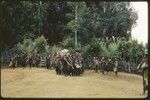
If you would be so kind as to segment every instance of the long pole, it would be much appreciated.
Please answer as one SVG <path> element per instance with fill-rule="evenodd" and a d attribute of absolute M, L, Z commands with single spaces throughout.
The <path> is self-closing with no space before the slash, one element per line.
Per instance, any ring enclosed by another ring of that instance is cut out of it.
<path fill-rule="evenodd" d="M 41 8 L 42 1 L 39 1 L 39 5 L 38 9 L 39 11 L 38 12 L 38 16 L 40 16 L 39 23 L 39 35 L 41 31 L 41 29 L 40 31 L 41 25 L 41 15 L 40 17 L 41 11 L 40 12 Z"/>
<path fill-rule="evenodd" d="M 75 23 L 77 26 L 77 3 L 76 1 L 75 10 Z M 77 28 L 75 31 L 75 50 L 77 47 Z"/>

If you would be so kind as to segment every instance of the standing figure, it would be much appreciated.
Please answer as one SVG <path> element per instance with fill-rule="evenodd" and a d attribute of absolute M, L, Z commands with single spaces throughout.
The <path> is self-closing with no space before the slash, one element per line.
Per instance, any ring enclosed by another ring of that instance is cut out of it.
<path fill-rule="evenodd" d="M 148 55 L 146 52 L 145 55 L 141 62 L 138 66 L 137 68 L 138 70 L 142 70 L 143 84 L 143 92 L 145 95 L 146 90 L 148 90 L 148 69 L 149 71 L 148 62 Z"/>
<path fill-rule="evenodd" d="M 81 75 L 82 73 L 82 58 L 83 60 L 82 55 L 78 50 L 76 53 L 75 51 L 75 63 L 74 61 L 75 65 L 74 63 L 75 67 L 75 71 L 76 69 L 75 73 L 76 71 L 76 75 Z"/>
<path fill-rule="evenodd" d="M 74 71 L 73 63 L 71 54 L 70 53 L 67 57 L 68 69 L 69 69 L 68 72 L 69 70 L 69 75 L 73 75 L 72 76 L 74 75 L 73 71 Z"/>
<path fill-rule="evenodd" d="M 32 62 L 32 57 L 33 56 L 29 55 L 28 60 L 28 62 L 31 69 L 32 64 L 33 60 Z"/>
<path fill-rule="evenodd" d="M 102 57 L 101 62 L 101 68 L 102 74 L 104 74 L 105 66 L 106 66 L 105 59 L 106 58 Z"/>
<path fill-rule="evenodd" d="M 22 66 L 25 67 L 26 65 L 26 59 L 27 59 L 25 54 L 23 54 L 21 58 L 22 62 L 21 60 L 22 64 Z"/>
<path fill-rule="evenodd" d="M 46 66 L 48 70 L 50 66 L 50 54 L 47 58 L 46 56 Z"/>
<path fill-rule="evenodd" d="M 58 55 L 54 57 L 56 58 L 53 59 L 53 64 L 52 62 L 54 69 L 55 67 L 56 74 L 59 75 L 63 74 L 62 71 L 62 66 L 63 68 L 61 60 L 61 58 L 62 60 L 61 55 Z"/>
<path fill-rule="evenodd" d="M 36 67 L 39 67 L 40 59 L 40 55 L 37 55 L 36 58 Z"/>
<path fill-rule="evenodd" d="M 118 61 L 116 59 L 115 63 L 114 70 L 115 75 L 117 76 L 118 72 Z"/>
<path fill-rule="evenodd" d="M 16 63 L 16 55 L 14 55 L 13 57 L 12 55 L 11 61 L 9 65 L 11 68 L 15 69 Z"/>
<path fill-rule="evenodd" d="M 16 53 L 15 62 L 15 67 L 18 67 L 19 63 L 20 56 L 17 54 Z"/>
<path fill-rule="evenodd" d="M 36 65 L 36 56 L 33 56 L 32 59 L 32 66 L 35 67 Z"/>
<path fill-rule="evenodd" d="M 104 69 L 107 73 L 108 75 L 109 69 L 109 65 L 110 67 L 109 62 L 109 60 L 107 59 L 105 59 L 105 65 Z"/>
<path fill-rule="evenodd" d="M 83 55 L 80 51 L 79 53 L 79 60 L 80 70 L 80 74 L 81 76 L 84 71 L 83 64 Z"/>
<path fill-rule="evenodd" d="M 99 62 L 97 58 L 95 57 L 93 57 L 93 62 L 94 70 L 97 74 L 99 67 Z"/>
<path fill-rule="evenodd" d="M 73 68 L 72 72 L 73 76 L 76 75 L 77 75 L 76 72 L 76 68 L 75 63 L 76 57 L 74 52 L 72 55 L 72 62 Z"/>
<path fill-rule="evenodd" d="M 112 69 L 113 67 L 112 60 L 110 59 L 108 59 L 107 71 L 109 71 L 107 72 L 114 70 Z"/>
<path fill-rule="evenodd" d="M 62 70 L 65 76 L 68 75 L 69 75 L 69 73 L 68 64 L 67 59 L 65 54 L 61 59 L 62 66 Z"/>

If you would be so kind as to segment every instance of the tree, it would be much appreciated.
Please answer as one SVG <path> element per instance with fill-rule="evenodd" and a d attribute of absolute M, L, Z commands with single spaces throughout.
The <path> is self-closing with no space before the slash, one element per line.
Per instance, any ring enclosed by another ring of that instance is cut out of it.
<path fill-rule="evenodd" d="M 119 38 L 117 42 L 118 42 L 118 48 L 119 56 L 124 60 L 128 61 L 132 62 L 130 61 L 134 62 L 139 63 L 140 61 L 143 57 L 145 48 L 144 48 L 143 44 L 138 44 L 138 41 L 136 40 L 132 40 L 131 38 L 128 40 L 124 38 Z"/>
<path fill-rule="evenodd" d="M 37 27 L 41 22 L 41 18 L 44 22 L 45 19 L 44 19 L 46 15 L 45 14 L 46 6 L 43 5 L 42 8 L 37 2 L 23 1 L 17 1 L 13 2 L 9 1 L 2 1 L 1 4 L 1 9 L 2 13 L 1 15 L 2 19 L 2 23 L 1 28 L 3 29 L 1 34 L 2 34 L 3 39 L 1 44 L 8 46 L 12 46 L 16 44 L 16 43 L 21 41 L 25 38 L 22 36 L 26 35 L 30 35 L 32 34 L 33 38 L 36 35 L 40 35 L 36 33 L 38 33 L 39 27 Z M 40 9 L 42 13 L 38 14 L 38 10 L 37 7 L 40 7 Z M 3 47 L 4 49 L 4 46 Z"/>
<path fill-rule="evenodd" d="M 43 35 L 34 39 L 28 39 L 26 38 L 22 41 L 24 42 L 20 42 L 13 47 L 12 50 L 13 52 L 17 53 L 32 54 L 41 54 L 45 53 L 50 54 L 50 47 L 47 42 L 47 41 Z"/>
<path fill-rule="evenodd" d="M 1 26 L 2 32 L 0 33 L 2 37 L 0 44 L 1 44 L 3 51 L 6 47 L 7 49 L 10 45 L 10 49 L 12 47 L 19 42 L 23 41 L 24 37 L 29 37 L 33 39 L 44 34 L 44 35 L 48 40 L 48 42 L 49 44 L 58 43 L 62 40 L 65 35 L 68 35 L 69 31 L 66 28 L 66 24 L 69 20 L 69 19 L 66 15 L 66 13 L 70 11 L 70 9 L 67 4 L 67 2 L 60 2 L 40 1 L 17 1 L 13 2 L 9 1 L 2 1 L 1 4 L 1 11 L 2 22 Z"/>
<path fill-rule="evenodd" d="M 132 6 L 131 6 L 129 2 L 90 2 L 90 4 L 88 4 L 85 2 L 79 2 L 78 5 L 79 9 L 78 10 L 78 15 L 77 26 L 75 23 L 75 17 L 70 23 L 69 21 L 68 26 L 73 32 L 76 30 L 78 30 L 80 40 L 83 42 L 87 43 L 86 39 L 87 40 L 91 41 L 90 40 L 91 37 L 98 37 L 103 38 L 108 37 L 109 39 L 113 37 L 111 36 L 120 37 L 124 37 L 129 38 L 131 34 L 131 29 L 136 25 L 137 15 L 136 10 L 135 12 Z"/>
<path fill-rule="evenodd" d="M 42 36 L 35 39 L 34 42 L 36 53 L 40 53 L 39 54 L 47 52 L 46 51 L 47 46 L 48 47 L 47 41 L 43 35 Z"/>

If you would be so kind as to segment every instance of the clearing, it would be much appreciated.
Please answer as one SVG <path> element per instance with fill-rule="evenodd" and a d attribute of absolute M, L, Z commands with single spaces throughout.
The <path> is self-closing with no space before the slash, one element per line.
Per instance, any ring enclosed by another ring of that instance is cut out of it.
<path fill-rule="evenodd" d="M 14 69 L 7 68 L 1 69 L 1 93 L 2 97 L 18 97 L 25 98 L 23 97 L 40 98 L 142 98 L 147 96 L 143 95 L 142 84 L 142 77 L 139 75 L 123 73 L 122 72 L 118 73 L 118 76 L 116 76 L 111 72 L 107 75 L 102 75 L 101 73 L 97 74 L 92 70 L 85 70 L 85 73 L 81 76 L 68 76 L 66 77 L 62 75 L 56 75 L 55 71 L 53 70 L 48 70 L 45 68 L 31 68 L 25 67 L 27 68 L 17 68 L 13 70 Z"/>

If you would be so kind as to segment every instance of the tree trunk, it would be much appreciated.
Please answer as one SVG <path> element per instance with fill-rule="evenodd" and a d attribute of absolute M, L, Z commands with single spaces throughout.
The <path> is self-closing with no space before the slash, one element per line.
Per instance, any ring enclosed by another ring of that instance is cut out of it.
<path fill-rule="evenodd" d="M 41 11 L 41 7 L 42 1 L 39 1 L 39 6 L 38 11 L 38 15 L 39 17 L 41 13 L 40 9 Z M 41 19 L 40 17 L 39 22 L 39 29 L 38 30 L 40 35 L 41 29 L 41 22 L 42 24 Z"/>
<path fill-rule="evenodd" d="M 77 47 L 77 28 L 75 31 L 75 50 Z M 75 8 L 76 6 L 75 11 L 75 21 L 77 26 L 77 2 L 76 4 Z"/>

